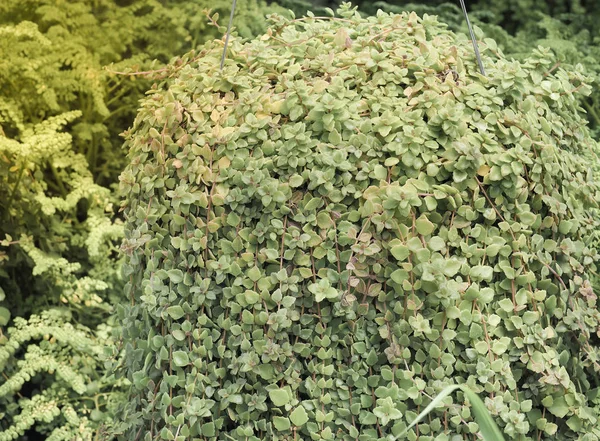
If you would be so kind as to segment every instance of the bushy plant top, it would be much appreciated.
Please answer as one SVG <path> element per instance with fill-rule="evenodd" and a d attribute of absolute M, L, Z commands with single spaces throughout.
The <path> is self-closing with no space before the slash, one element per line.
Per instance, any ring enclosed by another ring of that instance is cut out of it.
<path fill-rule="evenodd" d="M 523 60 L 527 59 L 534 48 L 541 46 L 551 49 L 547 56 L 555 65 L 561 65 L 570 70 L 582 69 L 597 83 L 600 78 L 600 45 L 600 33 L 595 25 L 600 19 L 600 3 L 590 0 L 559 0 L 550 2 L 543 0 L 521 0 L 510 2 L 499 0 L 487 0 L 478 2 L 468 2 L 469 14 L 472 21 L 484 31 L 476 33 L 479 39 L 485 36 L 494 38 L 507 56 Z M 420 14 L 426 13 L 436 15 L 454 31 L 461 30 L 466 31 L 466 23 L 458 2 L 447 2 L 443 0 L 429 0 L 416 3 L 397 1 L 358 2 L 360 9 L 373 14 L 379 8 L 387 12 L 415 11 Z M 578 97 L 587 111 L 593 138 L 600 139 L 600 95 L 596 87 L 590 95 Z"/>
<path fill-rule="evenodd" d="M 582 74 L 553 67 L 542 50 L 521 62 L 506 60 L 491 39 L 481 44 L 488 77 L 479 75 L 469 40 L 449 31 L 433 17 L 408 14 L 362 18 L 347 6 L 333 19 L 273 17 L 268 33 L 250 42 L 233 39 L 223 71 L 219 71 L 222 41 L 210 42 L 170 80 L 151 89 L 127 138 L 131 164 L 120 178 L 126 201 L 127 302 L 119 311 L 126 351 L 125 372 L 133 384 L 119 427 L 122 439 L 353 440 L 394 439 L 439 392 L 452 383 L 465 384 L 482 396 L 509 440 L 597 440 L 599 436 L 597 387 L 599 313 L 589 279 L 596 271 L 599 186 L 591 165 L 599 148 L 589 135 L 576 96 L 591 90 Z M 479 427 L 471 420 L 469 406 L 448 396 L 432 416 L 409 431 L 408 440 L 474 439 Z"/>

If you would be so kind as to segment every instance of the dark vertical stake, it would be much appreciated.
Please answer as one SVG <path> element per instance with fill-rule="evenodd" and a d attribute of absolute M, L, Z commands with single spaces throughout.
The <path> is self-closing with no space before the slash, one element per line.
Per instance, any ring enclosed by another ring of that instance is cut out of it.
<path fill-rule="evenodd" d="M 485 72 L 481 57 L 475 35 L 469 19 L 467 11 L 464 0 L 460 0 L 460 2 L 466 21 L 469 31 L 477 61 L 481 74 L 485 76 Z"/>
<path fill-rule="evenodd" d="M 220 69 L 222 70 L 224 66 L 225 59 L 232 25 L 237 0 L 233 0 L 230 17 L 227 30 L 225 42 L 222 56 L 220 65 Z"/>

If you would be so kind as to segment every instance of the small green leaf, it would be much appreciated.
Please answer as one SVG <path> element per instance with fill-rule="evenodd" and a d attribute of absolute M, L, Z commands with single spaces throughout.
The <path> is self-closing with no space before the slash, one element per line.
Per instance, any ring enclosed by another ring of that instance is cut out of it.
<path fill-rule="evenodd" d="M 564 397 L 560 396 L 554 398 L 552 404 L 548 406 L 548 410 L 554 415 L 560 418 L 565 417 L 569 412 L 569 407 Z"/>
<path fill-rule="evenodd" d="M 185 315 L 184 311 L 182 307 L 178 305 L 174 305 L 167 308 L 167 312 L 172 319 L 177 320 L 184 316 Z"/>
<path fill-rule="evenodd" d="M 172 283 L 180 283 L 183 279 L 184 276 L 182 271 L 178 269 L 172 269 L 168 271 L 168 275 Z"/>
<path fill-rule="evenodd" d="M 450 260 L 446 260 L 444 264 L 443 269 L 444 274 L 448 277 L 452 277 L 456 275 L 460 269 L 462 265 L 458 260 L 454 259 L 448 259 Z"/>
<path fill-rule="evenodd" d="M 330 143 L 337 146 L 338 145 L 342 142 L 341 137 L 339 133 L 335 128 L 331 133 L 330 131 L 328 138 Z"/>
<path fill-rule="evenodd" d="M 289 418 L 285 417 L 274 416 L 273 420 L 273 424 L 275 428 L 279 431 L 285 431 L 289 429 L 290 429 L 290 422 Z"/>
<path fill-rule="evenodd" d="M 248 310 L 243 310 L 242 313 L 242 322 L 245 324 L 254 324 L 254 315 Z"/>
<path fill-rule="evenodd" d="M 202 435 L 209 437 L 214 437 L 216 433 L 215 426 L 214 422 L 210 422 L 203 424 L 201 427 Z"/>
<path fill-rule="evenodd" d="M 574 223 L 565 219 L 562 219 L 559 224 L 559 232 L 564 235 L 568 233 L 571 229 Z"/>
<path fill-rule="evenodd" d="M 489 266 L 485 265 L 474 265 L 470 270 L 470 277 L 478 281 L 484 280 L 488 282 L 492 280 L 493 276 L 493 268 Z"/>
<path fill-rule="evenodd" d="M 260 301 L 260 297 L 258 293 L 254 291 L 250 290 L 246 290 L 244 294 L 245 299 L 248 304 L 252 305 L 259 302 Z"/>
<path fill-rule="evenodd" d="M 427 244 L 430 249 L 434 251 L 441 251 L 445 248 L 445 244 L 444 240 L 440 237 L 439 236 L 435 236 L 431 238 L 430 238 Z"/>
<path fill-rule="evenodd" d="M 304 425 L 308 420 L 308 415 L 306 411 L 303 406 L 300 405 L 292 411 L 290 415 L 290 419 L 291 421 L 294 425 L 299 427 Z"/>
<path fill-rule="evenodd" d="M 304 180 L 301 175 L 295 174 L 290 177 L 289 182 L 290 186 L 294 188 L 300 187 L 304 181 Z"/>
<path fill-rule="evenodd" d="M 238 226 L 241 220 L 239 216 L 234 212 L 230 212 L 227 217 L 227 224 L 233 227 Z"/>
<path fill-rule="evenodd" d="M 435 225 L 424 215 L 423 215 L 415 221 L 415 226 L 418 233 L 425 236 L 430 235 L 435 229 Z"/>
<path fill-rule="evenodd" d="M 275 249 L 274 249 L 266 248 L 268 249 L 264 249 L 263 251 L 268 260 L 272 261 L 276 260 L 279 256 L 279 252 Z"/>
<path fill-rule="evenodd" d="M 409 248 L 404 245 L 396 245 L 391 248 L 390 251 L 395 258 L 399 261 L 403 261 L 407 258 L 410 253 Z"/>
<path fill-rule="evenodd" d="M 8 309 L 4 307 L 0 307 L 0 326 L 6 326 L 8 323 L 10 319 L 11 315 L 9 310 Z"/>
<path fill-rule="evenodd" d="M 177 366 L 185 366 L 189 364 L 189 357 L 187 352 L 183 351 L 175 351 L 172 356 L 174 364 Z"/>
<path fill-rule="evenodd" d="M 322 198 L 318 197 L 314 198 L 313 198 L 305 205 L 304 210 L 309 211 L 313 211 L 321 206 L 323 202 Z"/>
<path fill-rule="evenodd" d="M 258 281 L 261 277 L 261 271 L 255 266 L 254 266 L 248 270 L 247 274 L 250 279 L 254 282 Z"/>
<path fill-rule="evenodd" d="M 409 272 L 403 269 L 396 269 L 390 276 L 390 277 L 394 282 L 398 284 L 402 284 L 404 281 L 409 279 Z"/>
<path fill-rule="evenodd" d="M 333 226 L 333 222 L 330 215 L 325 211 L 321 211 L 317 216 L 317 224 L 320 228 L 327 229 Z"/>
<path fill-rule="evenodd" d="M 513 303 L 510 299 L 506 298 L 499 301 L 498 304 L 499 307 L 506 312 L 510 312 L 513 311 L 514 307 Z"/>
<path fill-rule="evenodd" d="M 290 399 L 290 397 L 286 389 L 275 389 L 270 391 L 269 392 L 269 396 L 272 402 L 277 406 L 283 406 L 289 403 Z"/>
<path fill-rule="evenodd" d="M 530 226 L 534 224 L 536 220 L 537 216 L 534 214 L 530 212 L 524 212 L 519 214 L 519 218 L 522 224 L 526 226 Z"/>

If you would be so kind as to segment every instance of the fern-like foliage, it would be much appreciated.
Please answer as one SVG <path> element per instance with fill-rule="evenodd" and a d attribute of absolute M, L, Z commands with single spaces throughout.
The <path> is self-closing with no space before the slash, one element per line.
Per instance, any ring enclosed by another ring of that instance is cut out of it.
<path fill-rule="evenodd" d="M 51 0 L 3 0 L 0 5 L 0 53 L 5 54 L 0 61 L 0 87 L 7 101 L 0 105 L 0 119 L 5 131 L 18 129 L 19 120 L 37 124 L 50 116 L 75 110 L 81 111 L 81 117 L 70 127 L 75 151 L 85 156 L 96 182 L 106 185 L 114 183 L 125 164 L 120 135 L 133 121 L 139 100 L 150 86 L 150 80 L 142 75 L 122 75 L 137 72 L 152 71 L 176 56 L 187 52 L 209 39 L 222 37 L 224 30 L 206 18 L 211 9 L 215 23 L 225 25 L 231 6 L 230 0 L 202 1 L 172 0 L 135 0 L 126 2 L 111 0 L 85 0 L 62 2 Z M 235 21 L 236 33 L 249 38 L 266 28 L 266 14 L 278 9 L 259 0 L 238 2 Z"/>
<path fill-rule="evenodd" d="M 103 411 L 114 405 L 105 397 L 116 398 L 100 388 L 111 388 L 111 381 L 99 379 L 97 375 L 103 355 L 103 347 L 106 343 L 82 326 L 75 326 L 70 323 L 72 318 L 68 310 L 50 309 L 39 315 L 32 315 L 28 321 L 17 317 L 12 327 L 1 337 L 3 344 L 0 348 L 0 369 L 3 373 L 4 382 L 0 384 L 0 441 L 23 440 L 32 428 L 48 440 L 92 440 L 106 416 Z"/>
<path fill-rule="evenodd" d="M 72 150 L 72 137 L 63 128 L 77 120 L 81 113 L 74 111 L 50 117 L 36 124 L 26 123 L 23 114 L 15 110 L 12 114 L 14 125 L 0 125 L 9 129 L 0 133 L 0 215 L 3 233 L 0 242 L 0 373 L 0 441 L 28 439 L 28 434 L 35 433 L 52 440 L 90 440 L 97 435 L 108 399 L 115 396 L 104 390 L 89 395 L 89 389 L 110 387 L 111 381 L 102 378 L 101 354 L 107 338 L 98 338 L 113 304 L 122 287 L 116 257 L 116 246 L 123 233 L 121 222 L 113 221 L 111 191 L 95 183 L 84 156 Z M 22 109 L 0 95 L 4 109 Z M 96 327 L 93 333 L 89 328 L 76 326 L 77 321 Z M 63 313 L 47 308 L 63 304 Z M 6 330 L 12 316 L 12 326 Z"/>
<path fill-rule="evenodd" d="M 5 238 L 2 243 L 5 247 L 2 271 L 4 282 L 0 282 L 12 295 L 8 300 L 14 313 L 23 314 L 37 310 L 40 304 L 68 304 L 82 313 L 94 313 L 90 306 L 103 308 L 101 292 L 119 287 L 116 262 L 110 260 L 115 250 L 115 239 L 121 238 L 123 226 L 110 220 L 111 195 L 109 190 L 94 183 L 85 158 L 71 149 L 71 135 L 60 131 L 63 126 L 79 116 L 77 111 L 50 118 L 33 126 L 24 125 L 16 138 L 0 137 L 0 157 L 4 164 L 0 171 L 0 190 Z M 95 267 L 104 268 L 99 273 L 103 278 L 92 277 Z M 105 273 L 108 268 L 112 269 L 110 274 Z M 24 272 L 24 266 L 31 269 Z"/>

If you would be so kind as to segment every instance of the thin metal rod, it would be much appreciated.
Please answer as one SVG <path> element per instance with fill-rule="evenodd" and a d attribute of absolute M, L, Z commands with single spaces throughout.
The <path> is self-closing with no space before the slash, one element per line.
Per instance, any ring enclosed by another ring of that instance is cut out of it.
<path fill-rule="evenodd" d="M 464 0 L 460 0 L 461 7 L 464 14 L 469 31 L 477 61 L 480 71 L 482 75 L 486 76 L 483 64 L 474 32 L 470 22 L 465 4 Z"/>
<path fill-rule="evenodd" d="M 237 0 L 233 0 L 230 17 L 227 30 L 225 42 L 222 56 L 220 66 L 221 71 L 223 69 L 226 56 L 227 49 L 229 41 L 231 29 L 235 11 L 236 3 Z"/>

